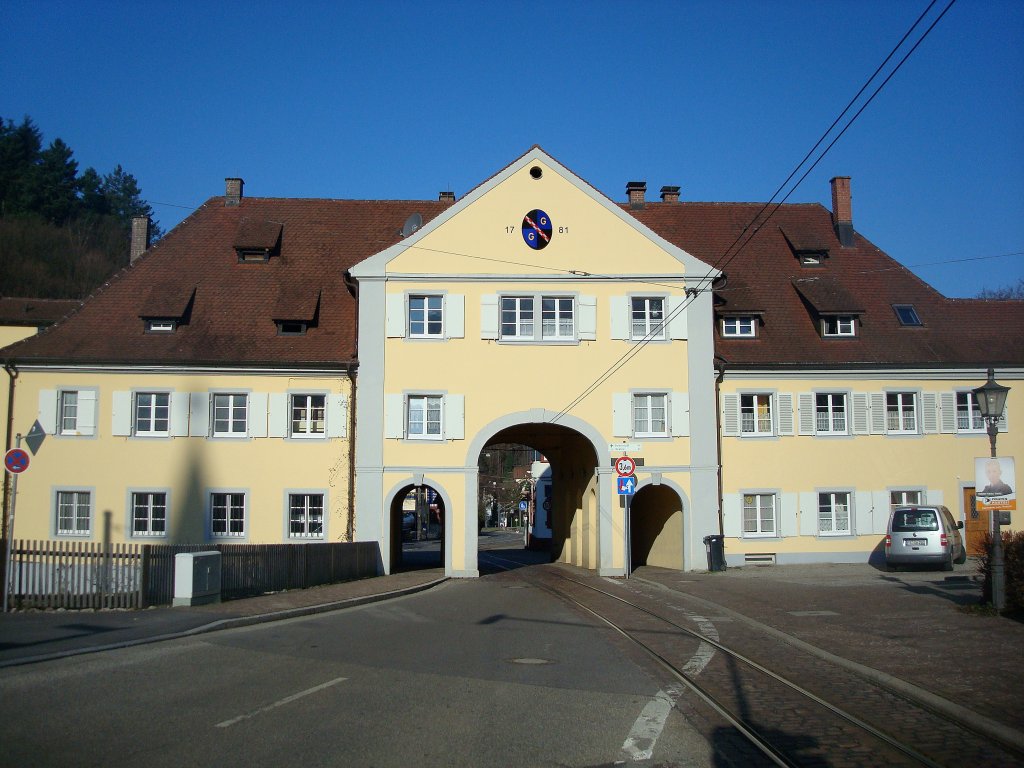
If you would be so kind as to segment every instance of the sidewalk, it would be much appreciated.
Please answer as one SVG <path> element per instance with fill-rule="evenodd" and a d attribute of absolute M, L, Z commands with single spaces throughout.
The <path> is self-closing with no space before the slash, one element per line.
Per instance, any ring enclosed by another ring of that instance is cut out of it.
<path fill-rule="evenodd" d="M 171 608 L 165 607 L 140 610 L 25 611 L 0 615 L 0 668 L 192 635 L 223 629 L 301 616 L 360 605 L 425 590 L 446 580 L 442 569 L 427 569 L 278 593 L 202 606 Z"/>

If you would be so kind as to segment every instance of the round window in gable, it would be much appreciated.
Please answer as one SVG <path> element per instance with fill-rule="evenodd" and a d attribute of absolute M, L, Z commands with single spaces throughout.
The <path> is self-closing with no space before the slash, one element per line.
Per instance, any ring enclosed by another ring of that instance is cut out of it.
<path fill-rule="evenodd" d="M 530 170 L 530 174 L 533 179 L 537 180 L 541 178 L 543 174 L 543 169 L 539 166 L 533 166 Z"/>

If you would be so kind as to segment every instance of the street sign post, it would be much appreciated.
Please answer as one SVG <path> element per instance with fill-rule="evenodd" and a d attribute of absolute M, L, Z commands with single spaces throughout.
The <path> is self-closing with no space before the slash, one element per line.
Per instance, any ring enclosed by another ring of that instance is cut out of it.
<path fill-rule="evenodd" d="M 15 512 L 17 496 L 18 478 L 29 467 L 29 456 L 27 452 L 21 449 L 22 436 L 19 432 L 16 436 L 15 447 L 6 452 L 4 458 L 4 466 L 6 471 L 12 475 L 8 522 L 6 530 L 5 574 L 2 605 L 4 614 L 8 613 L 8 596 L 12 588 L 11 579 L 13 574 L 12 559 L 12 547 L 14 535 Z"/>

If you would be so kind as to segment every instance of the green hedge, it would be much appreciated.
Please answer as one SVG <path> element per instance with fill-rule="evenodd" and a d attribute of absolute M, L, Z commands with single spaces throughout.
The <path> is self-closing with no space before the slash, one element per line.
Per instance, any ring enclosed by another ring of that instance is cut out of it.
<path fill-rule="evenodd" d="M 1024 531 L 1002 531 L 1002 540 L 1004 548 L 1006 611 L 1024 610 Z M 985 603 L 992 603 L 990 558 L 991 544 L 991 536 L 987 534 L 984 541 L 984 553 L 980 559 L 980 572 L 984 577 L 983 599 Z"/>

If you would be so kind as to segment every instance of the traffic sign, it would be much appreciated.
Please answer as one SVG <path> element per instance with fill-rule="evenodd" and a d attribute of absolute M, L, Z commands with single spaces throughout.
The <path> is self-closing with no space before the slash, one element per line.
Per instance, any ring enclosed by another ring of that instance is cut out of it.
<path fill-rule="evenodd" d="M 6 471 L 12 474 L 19 474 L 27 470 L 30 461 L 29 455 L 25 450 L 18 448 L 12 448 L 5 453 L 4 460 L 4 464 Z"/>
<path fill-rule="evenodd" d="M 621 454 L 628 453 L 639 453 L 642 449 L 641 443 L 629 442 L 624 442 L 622 443 L 609 443 L 609 451 L 614 454 L 617 453 Z"/>
<path fill-rule="evenodd" d="M 622 456 L 616 460 L 615 467 L 617 474 L 621 477 L 628 477 L 635 474 L 636 466 L 636 462 L 628 456 Z"/>
<path fill-rule="evenodd" d="M 629 496 L 634 495 L 637 482 L 636 476 L 622 476 L 617 478 L 617 489 L 618 495 Z"/>
<path fill-rule="evenodd" d="M 519 502 L 519 510 L 524 512 L 528 510 L 528 502 L 527 500 L 523 500 Z"/>

